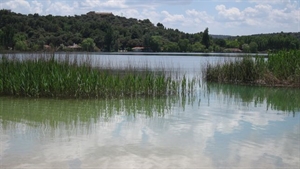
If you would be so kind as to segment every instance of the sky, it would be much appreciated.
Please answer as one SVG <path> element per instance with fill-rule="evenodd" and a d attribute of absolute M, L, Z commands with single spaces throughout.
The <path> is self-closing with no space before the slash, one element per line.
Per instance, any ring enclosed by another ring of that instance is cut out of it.
<path fill-rule="evenodd" d="M 24 14 L 37 13 L 41 15 L 56 15 L 69 16 L 85 14 L 90 11 L 103 12 L 111 12 L 115 15 L 131 18 L 144 19 L 149 19 L 153 24 L 161 23 L 167 28 L 177 29 L 184 32 L 191 33 L 195 33 L 203 31 L 208 28 L 210 34 L 221 35 L 247 35 L 264 33 L 283 32 L 300 32 L 300 0 L 0 0 L 0 9 L 10 9 L 14 12 Z"/>

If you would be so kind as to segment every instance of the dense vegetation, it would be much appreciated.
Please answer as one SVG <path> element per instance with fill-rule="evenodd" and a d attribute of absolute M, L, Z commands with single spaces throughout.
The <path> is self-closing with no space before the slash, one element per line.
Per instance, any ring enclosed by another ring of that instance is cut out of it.
<path fill-rule="evenodd" d="M 286 49 L 300 49 L 300 40 L 296 38 L 300 34 L 290 33 L 283 33 L 221 38 L 212 38 L 207 27 L 203 32 L 191 34 L 172 29 L 166 28 L 163 24 L 159 23 L 155 25 L 147 19 L 143 20 L 122 17 L 104 13 L 95 13 L 91 12 L 84 15 L 66 16 L 51 16 L 53 15 L 42 16 L 35 14 L 24 15 L 15 13 L 8 10 L 0 10 L 0 50 L 32 51 L 51 50 L 72 50 L 95 51 L 114 51 L 125 50 L 130 51 L 134 47 L 143 46 L 145 51 L 161 52 L 227 52 L 232 52 L 229 48 L 241 49 L 244 52 L 253 52 Z"/>
<path fill-rule="evenodd" d="M 92 60 L 88 57 L 82 59 L 83 56 L 78 56 L 71 57 L 65 54 L 59 56 L 50 54 L 39 54 L 35 55 L 22 57 L 13 55 L 2 55 L 0 58 L 0 95 L 15 96 L 42 97 L 56 97 L 79 98 L 107 98 L 122 97 L 145 96 L 162 96 L 179 94 L 180 90 L 183 94 L 186 92 L 192 92 L 195 84 L 195 80 L 188 80 L 183 76 L 176 76 L 176 71 L 166 72 L 163 68 L 159 68 L 153 71 L 145 65 L 143 68 L 135 68 L 129 65 L 127 68 L 113 68 L 101 65 L 92 65 Z M 104 65 L 109 65 L 104 63 Z"/>
<path fill-rule="evenodd" d="M 292 50 L 288 51 L 281 51 L 274 53 L 270 53 L 268 56 L 268 60 L 258 56 L 254 59 L 250 57 L 245 57 L 241 59 L 237 59 L 233 61 L 228 61 L 224 63 L 212 64 L 207 64 L 203 71 L 204 78 L 208 81 L 216 82 L 233 83 L 255 84 L 257 85 L 280 86 L 291 86 L 300 87 L 300 50 Z"/>

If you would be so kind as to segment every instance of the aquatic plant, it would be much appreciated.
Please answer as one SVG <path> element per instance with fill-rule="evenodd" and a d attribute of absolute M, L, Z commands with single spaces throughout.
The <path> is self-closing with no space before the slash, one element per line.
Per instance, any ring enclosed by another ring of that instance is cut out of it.
<path fill-rule="evenodd" d="M 2 55 L 0 59 L 0 95 L 24 96 L 31 97 L 55 97 L 78 98 L 103 98 L 122 97 L 145 96 L 159 96 L 174 95 L 179 88 L 181 81 L 185 81 L 184 79 L 176 78 L 171 73 L 167 73 L 163 68 L 154 71 L 147 67 L 147 65 L 141 69 L 135 68 L 129 64 L 126 68 L 113 68 L 108 64 L 104 63 L 93 65 L 90 57 L 71 57 L 67 54 L 59 55 L 59 56 L 48 54 L 39 54 L 41 55 L 26 57 L 22 57 Z"/>
<path fill-rule="evenodd" d="M 181 89 L 186 94 L 187 84 L 192 83 L 189 81 L 187 82 L 185 77 L 178 76 L 176 70 L 169 72 L 165 71 L 163 67 L 160 68 L 150 69 L 147 63 L 138 68 L 128 62 L 126 67 L 112 67 L 110 61 L 100 61 L 96 65 L 89 56 L 69 56 L 68 53 L 59 55 L 40 53 L 42 54 L 33 54 L 28 56 L 6 55 L 3 54 L 0 59 L 0 95 L 35 97 L 47 97 L 70 98 L 105 98 L 124 97 L 147 96 L 156 96 L 177 95 Z M 189 92 L 193 91 L 190 88 Z"/>
<path fill-rule="evenodd" d="M 208 63 L 203 70 L 203 76 L 207 81 L 214 82 L 228 83 L 241 84 L 253 84 L 257 85 L 278 86 L 293 86 L 300 87 L 300 50 L 293 50 L 291 51 L 282 51 L 275 53 L 269 53 L 267 61 L 264 57 L 257 56 L 254 58 L 250 56 L 245 57 L 234 60 L 222 62 L 215 64 Z"/>

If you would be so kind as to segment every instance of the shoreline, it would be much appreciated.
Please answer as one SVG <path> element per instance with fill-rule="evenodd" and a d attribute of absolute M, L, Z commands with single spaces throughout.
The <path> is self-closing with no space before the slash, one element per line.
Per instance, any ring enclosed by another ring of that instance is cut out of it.
<path fill-rule="evenodd" d="M 43 51 L 29 52 L 31 51 L 26 52 L 16 51 L 9 51 L 5 52 L 1 51 L 0 54 L 39 54 L 43 53 L 48 54 L 79 54 L 98 55 L 124 55 L 124 56 L 128 55 L 157 56 L 194 56 L 211 57 L 209 56 L 218 57 L 225 57 L 223 56 L 230 57 L 236 57 L 253 56 L 253 57 L 257 56 L 261 56 L 267 58 L 269 54 L 263 53 L 230 53 L 214 52 L 210 52 L 206 53 L 202 52 L 197 53 L 193 52 L 80 52 L 76 51 L 72 52 L 66 51 L 57 51 L 55 52 Z"/>

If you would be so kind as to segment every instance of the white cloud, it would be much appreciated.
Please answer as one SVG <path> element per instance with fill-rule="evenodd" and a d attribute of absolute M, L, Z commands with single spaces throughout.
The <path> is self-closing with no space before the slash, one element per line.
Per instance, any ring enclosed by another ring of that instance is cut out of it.
<path fill-rule="evenodd" d="M 160 22 L 161 14 L 160 14 L 156 11 L 155 10 L 143 9 L 142 13 L 140 14 L 145 18 L 143 19 L 148 19 L 153 23 L 155 24 L 156 23 Z"/>
<path fill-rule="evenodd" d="M 149 1 L 139 0 L 128 0 L 128 3 L 146 3 L 150 4 L 163 5 L 187 5 L 191 4 L 194 0 L 153 0 Z"/>
<path fill-rule="evenodd" d="M 294 24 L 295 27 L 299 21 L 299 17 L 300 9 L 294 8 L 289 7 L 290 11 L 288 8 L 283 7 L 279 9 L 274 7 L 269 4 L 258 4 L 253 7 L 248 7 L 243 10 L 241 10 L 235 7 L 228 8 L 224 5 L 218 5 L 214 8 L 218 11 L 218 17 L 219 15 L 218 22 L 226 22 L 225 26 L 232 28 L 239 27 L 243 27 L 243 25 L 253 27 L 253 29 L 257 29 L 258 27 L 261 29 L 278 29 L 279 27 L 284 30 L 292 28 L 291 24 Z"/>
<path fill-rule="evenodd" d="M 54 13 L 60 15 L 70 15 L 74 14 L 75 10 L 77 4 L 75 3 L 72 5 L 62 2 L 52 2 L 54 3 L 50 3 L 50 5 L 46 8 L 45 12 L 48 14 L 50 14 Z"/>
<path fill-rule="evenodd" d="M 217 5 L 215 9 L 218 11 L 219 16 L 224 17 L 221 19 L 225 18 L 223 19 L 228 19 L 232 21 L 241 20 L 243 19 L 243 15 L 241 11 L 238 8 L 234 7 L 228 9 L 227 10 L 225 5 Z"/>
<path fill-rule="evenodd" d="M 125 16 L 129 18 L 138 18 L 140 15 L 139 11 L 135 9 L 125 9 L 127 10 L 122 10 L 122 12 L 124 15 Z"/>
<path fill-rule="evenodd" d="M 186 10 L 186 14 L 192 18 L 194 18 L 194 16 L 197 20 L 202 21 L 206 23 L 212 23 L 214 21 L 214 17 L 209 15 L 208 15 L 206 11 L 198 11 L 194 9 L 190 10 Z"/>
<path fill-rule="evenodd" d="M 6 2 L 0 3 L 0 6 L 1 4 L 2 8 L 6 8 L 14 10 L 19 10 L 23 8 L 28 9 L 30 9 L 30 5 L 29 2 L 28 2 L 25 0 L 11 0 Z"/>
<path fill-rule="evenodd" d="M 173 15 L 171 14 L 167 11 L 163 11 L 160 13 L 164 15 L 164 18 L 162 22 L 164 22 L 168 23 L 168 22 L 172 23 L 177 22 L 181 22 L 185 20 L 185 17 L 182 15 L 175 14 Z"/>
<path fill-rule="evenodd" d="M 263 4 L 284 4 L 289 3 L 292 1 L 290 0 L 250 0 L 248 1 L 252 3 Z"/>
<path fill-rule="evenodd" d="M 35 0 L 33 2 L 32 0 L 32 4 L 31 11 L 33 13 L 43 13 L 43 4 Z"/>
<path fill-rule="evenodd" d="M 92 9 L 98 8 L 102 9 L 107 8 L 125 8 L 128 6 L 126 5 L 125 4 L 125 0 L 86 0 L 82 2 L 81 1 L 81 5 L 82 5 L 87 8 L 94 8 Z"/>

